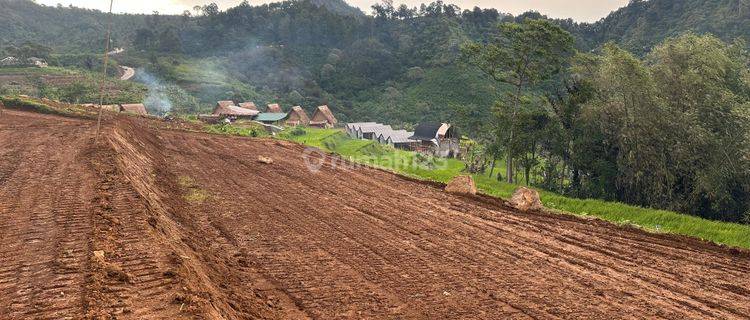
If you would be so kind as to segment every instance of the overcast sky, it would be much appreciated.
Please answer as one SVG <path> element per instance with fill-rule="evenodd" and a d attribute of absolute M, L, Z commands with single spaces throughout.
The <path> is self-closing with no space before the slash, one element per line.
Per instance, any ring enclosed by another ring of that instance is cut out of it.
<path fill-rule="evenodd" d="M 593 22 L 605 16 L 612 11 L 627 4 L 629 0 L 452 0 L 446 0 L 445 3 L 453 3 L 465 9 L 477 6 L 484 8 L 494 7 L 502 12 L 517 14 L 530 10 L 535 10 L 552 17 L 559 18 L 572 18 L 577 21 Z M 115 0 L 114 12 L 149 13 L 156 11 L 163 13 L 180 13 L 187 9 L 191 9 L 194 5 L 215 2 L 223 9 L 233 6 L 241 2 L 240 0 Z M 105 0 L 37 0 L 37 2 L 48 5 L 55 5 L 59 3 L 66 5 L 71 4 L 81 7 L 94 8 L 106 11 L 109 2 Z M 350 4 L 360 7 L 365 13 L 371 13 L 370 6 L 379 0 L 347 0 Z M 394 0 L 395 5 L 405 3 L 411 6 L 417 6 L 421 3 L 428 3 L 432 0 Z M 271 1 L 257 0 L 250 0 L 251 5 Z"/>

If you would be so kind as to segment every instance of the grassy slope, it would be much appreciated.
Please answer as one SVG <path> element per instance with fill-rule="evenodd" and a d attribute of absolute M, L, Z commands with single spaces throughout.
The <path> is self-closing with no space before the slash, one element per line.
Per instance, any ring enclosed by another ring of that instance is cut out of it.
<path fill-rule="evenodd" d="M 635 225 L 653 232 L 663 232 L 691 236 L 717 243 L 746 248 L 750 248 L 750 226 L 737 224 L 713 221 L 673 212 L 638 207 L 624 204 L 593 199 L 577 199 L 565 197 L 551 192 L 541 191 L 542 200 L 546 207 L 582 216 L 592 216 L 615 223 Z M 306 135 L 295 136 L 285 132 L 279 138 L 291 140 L 338 154 L 355 162 L 364 163 L 393 170 L 399 173 L 415 177 L 444 183 L 456 176 L 462 174 L 463 162 L 449 158 L 444 164 L 438 162 L 436 168 L 428 168 L 423 165 L 407 165 L 415 162 L 415 154 L 381 146 L 371 141 L 347 139 L 339 129 L 306 129 Z M 478 188 L 485 193 L 503 198 L 509 198 L 517 186 L 497 181 L 484 175 L 473 175 Z"/>

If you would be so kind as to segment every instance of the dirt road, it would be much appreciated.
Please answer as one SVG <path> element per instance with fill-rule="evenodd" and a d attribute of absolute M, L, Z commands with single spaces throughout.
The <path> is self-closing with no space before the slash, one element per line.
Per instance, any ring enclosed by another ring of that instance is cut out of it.
<path fill-rule="evenodd" d="M 319 173 L 311 173 L 302 161 L 303 147 L 282 141 L 230 137 L 154 129 L 159 125 L 148 120 L 123 117 L 106 122 L 105 139 L 95 148 L 90 141 L 92 123 L 6 110 L 0 118 L 0 236 L 0 319 L 76 319 L 85 316 L 115 316 L 119 319 L 254 319 L 258 318 L 371 319 L 641 318 L 740 319 L 750 315 L 750 255 L 744 251 L 732 250 L 681 237 L 655 235 L 573 217 L 513 212 L 494 199 L 461 197 L 443 193 L 439 188 L 373 169 L 324 166 Z M 258 156 L 271 157 L 274 164 L 259 163 Z M 105 259 L 95 257 L 94 251 L 103 251 Z"/>
<path fill-rule="evenodd" d="M 123 74 L 122 75 L 120 79 L 121 80 L 126 81 L 132 79 L 135 75 L 135 69 L 134 69 L 131 67 L 124 66 L 120 66 L 121 69 Z"/>

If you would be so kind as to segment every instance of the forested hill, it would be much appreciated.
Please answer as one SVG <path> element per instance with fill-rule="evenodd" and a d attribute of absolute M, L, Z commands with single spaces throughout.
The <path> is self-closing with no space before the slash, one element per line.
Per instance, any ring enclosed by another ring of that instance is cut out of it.
<path fill-rule="evenodd" d="M 585 37 L 595 44 L 600 44 L 609 41 L 614 41 L 626 48 L 637 53 L 645 52 L 666 38 L 680 35 L 688 31 L 699 33 L 711 33 L 726 41 L 730 41 L 736 38 L 750 39 L 750 1 L 746 0 L 633 0 L 629 5 L 614 12 L 604 19 L 592 25 L 585 29 Z"/>
<path fill-rule="evenodd" d="M 252 99 L 262 103 L 272 99 L 286 104 L 314 105 L 327 103 L 346 120 L 372 120 L 413 123 L 426 120 L 469 119 L 463 125 L 472 126 L 471 120 L 485 119 L 500 90 L 496 84 L 460 62 L 460 48 L 466 41 L 486 39 L 497 31 L 496 25 L 501 22 L 545 17 L 533 12 L 514 17 L 496 9 L 464 9 L 440 1 L 424 4 L 417 8 L 384 4 L 373 6 L 372 15 L 366 15 L 343 0 L 300 0 L 254 6 L 244 3 L 223 12 L 211 4 L 182 15 L 118 15 L 114 17 L 113 46 L 128 48 L 128 64 L 146 68 L 163 80 L 180 85 L 204 105 L 221 98 Z M 632 52 L 643 54 L 665 38 L 689 31 L 714 33 L 725 41 L 742 36 L 747 39 L 750 31 L 750 0 L 651 0 L 634 2 L 595 24 L 580 24 L 568 19 L 554 21 L 575 36 L 579 51 L 590 51 L 609 41 L 615 41 Z M 96 53 L 101 51 L 106 15 L 99 11 L 76 8 L 41 6 L 29 0 L 0 0 L 0 51 L 28 41 L 53 48 L 55 54 Z M 742 1 L 749 2 L 746 11 L 741 8 Z"/>
<path fill-rule="evenodd" d="M 106 14 L 98 10 L 73 7 L 67 7 L 60 5 L 54 7 L 41 5 L 29 0 L 0 0 L 0 49 L 11 44 L 20 44 L 28 41 L 56 48 L 60 53 L 83 52 L 96 52 L 101 50 L 103 35 L 106 29 Z M 113 17 L 113 45 L 118 46 L 128 46 L 133 40 L 137 29 L 159 25 L 183 26 L 196 12 L 190 11 L 180 16 L 174 15 L 159 15 L 157 19 L 153 15 L 133 14 L 118 14 Z M 338 14 L 352 16 L 364 16 L 363 12 L 357 8 L 349 5 L 343 0 L 310 0 L 314 5 L 326 8 L 330 11 Z M 205 7 L 210 10 L 209 6 Z"/>
<path fill-rule="evenodd" d="M 73 7 L 57 7 L 43 6 L 28 0 L 0 0 L 0 44 L 0 48 L 6 47 L 12 44 L 19 45 L 25 42 L 32 42 L 54 48 L 57 53 L 86 52 L 100 52 L 104 43 L 103 39 L 106 28 L 106 15 L 100 11 Z M 148 16 L 142 15 L 116 15 L 113 19 L 113 40 L 115 44 L 124 44 L 130 41 L 136 30 L 145 26 Z M 165 17 L 176 21 L 177 17 Z"/>

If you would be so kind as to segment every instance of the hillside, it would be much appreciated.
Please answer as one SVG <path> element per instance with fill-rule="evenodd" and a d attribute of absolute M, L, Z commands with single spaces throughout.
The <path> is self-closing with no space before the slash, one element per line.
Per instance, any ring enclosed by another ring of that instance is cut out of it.
<path fill-rule="evenodd" d="M 711 33 L 727 41 L 737 38 L 750 39 L 750 2 L 742 0 L 714 0 L 710 1 L 698 0 L 640 0 L 632 2 L 626 7 L 619 9 L 600 21 L 590 26 L 589 30 L 586 35 L 595 43 L 599 44 L 609 41 L 614 41 L 635 52 L 646 52 L 665 38 L 677 36 L 688 31 L 699 33 Z"/>
<path fill-rule="evenodd" d="M 152 15 L 117 15 L 114 20 L 114 45 L 129 48 L 127 60 L 130 65 L 147 68 L 156 77 L 181 85 L 206 108 L 214 101 L 229 93 L 233 98 L 309 106 L 328 104 L 346 120 L 371 120 L 414 123 L 425 120 L 436 121 L 455 119 L 472 123 L 489 115 L 489 108 L 501 91 L 495 84 L 460 63 L 459 47 L 468 40 L 481 40 L 491 35 L 497 22 L 528 18 L 545 18 L 535 13 L 512 17 L 494 9 L 459 10 L 446 4 L 434 3 L 418 8 L 376 7 L 375 16 L 366 16 L 341 0 L 313 0 L 254 6 L 242 4 L 225 12 L 204 11 L 201 17 Z M 750 8 L 740 13 L 735 0 L 702 1 L 652 0 L 636 1 L 594 24 L 578 24 L 569 20 L 556 21 L 577 37 L 579 49 L 587 51 L 609 41 L 614 41 L 638 53 L 643 53 L 665 38 L 689 31 L 714 33 L 726 40 L 748 36 Z M 104 17 L 101 12 L 83 9 L 41 6 L 27 0 L 0 1 L 0 23 L 8 27 L 0 29 L 0 47 L 31 41 L 53 47 L 55 54 L 100 51 Z M 197 83 L 203 69 L 215 79 L 217 74 L 222 78 L 218 87 L 215 82 Z M 211 68 L 204 69 L 206 58 Z"/>
<path fill-rule="evenodd" d="M 33 42 L 54 48 L 57 53 L 97 53 L 102 51 L 106 29 L 106 14 L 99 11 L 72 7 L 53 7 L 40 5 L 28 0 L 2 0 L 0 4 L 0 22 L 3 26 L 0 30 L 0 50 L 9 45 L 20 45 L 26 42 Z M 131 44 L 136 30 L 147 26 L 150 18 L 144 15 L 121 14 L 113 17 L 113 47 L 124 46 Z M 174 20 L 178 17 L 164 16 L 165 20 Z"/>
<path fill-rule="evenodd" d="M 346 165 L 329 155 L 314 156 L 325 163 L 316 174 L 310 172 L 303 158 L 305 147 L 290 142 L 222 136 L 162 129 L 167 123 L 144 118 L 106 117 L 99 145 L 91 143 L 97 121 L 4 110 L 0 117 L 0 197 L 0 235 L 5 243 L 0 252 L 0 313 L 10 318 L 60 319 L 65 318 L 169 319 L 184 318 L 265 319 L 312 318 L 341 319 L 530 318 L 620 318 L 635 315 L 670 318 L 738 318 L 750 313 L 750 268 L 747 251 L 720 247 L 689 238 L 651 234 L 598 221 L 540 212 L 524 213 L 510 209 L 497 199 L 447 194 L 439 185 L 420 182 L 371 168 Z M 274 164 L 259 163 L 258 156 L 271 157 Z"/>

